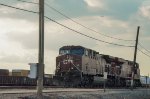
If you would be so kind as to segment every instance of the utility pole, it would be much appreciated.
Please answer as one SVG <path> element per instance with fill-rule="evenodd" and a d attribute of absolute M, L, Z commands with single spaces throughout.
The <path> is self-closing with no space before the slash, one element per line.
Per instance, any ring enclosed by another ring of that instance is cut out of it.
<path fill-rule="evenodd" d="M 148 87 L 149 89 L 150 82 L 149 79 L 150 81 L 149 76 L 149 72 L 148 74 Z"/>
<path fill-rule="evenodd" d="M 150 82 L 149 81 L 149 72 L 147 77 L 146 75 L 146 87 L 148 90 Z"/>
<path fill-rule="evenodd" d="M 103 90 L 104 88 L 104 92 L 106 92 L 106 79 L 104 79 L 104 83 L 103 88 L 104 86 Z"/>
<path fill-rule="evenodd" d="M 134 73 L 135 69 L 136 61 L 137 52 L 137 48 L 138 42 L 139 32 L 140 26 L 138 26 L 137 31 L 136 41 L 135 46 L 134 59 L 133 63 L 132 72 L 131 85 L 131 90 L 133 90 L 134 82 L 134 77 L 135 71 Z"/>
<path fill-rule="evenodd" d="M 44 0 L 39 0 L 39 49 L 38 64 L 37 69 L 38 73 L 37 71 L 37 78 L 38 76 L 37 81 L 37 97 L 38 99 L 42 99 L 42 93 L 43 87 L 43 83 L 44 69 Z"/>
<path fill-rule="evenodd" d="M 148 88 L 148 82 L 147 84 L 148 80 L 148 76 L 145 76 L 146 82 L 146 88 Z"/>
<path fill-rule="evenodd" d="M 105 93 L 106 90 L 106 83 L 108 71 L 105 66 L 106 71 L 105 69 L 104 76 L 104 82 L 103 87 Z"/>

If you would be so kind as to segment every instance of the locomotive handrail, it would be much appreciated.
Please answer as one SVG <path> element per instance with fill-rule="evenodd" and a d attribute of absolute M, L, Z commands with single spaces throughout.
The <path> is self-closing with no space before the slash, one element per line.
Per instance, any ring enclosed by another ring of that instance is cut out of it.
<path fill-rule="evenodd" d="M 78 71 L 82 72 L 82 71 L 71 62 L 71 63 Z"/>

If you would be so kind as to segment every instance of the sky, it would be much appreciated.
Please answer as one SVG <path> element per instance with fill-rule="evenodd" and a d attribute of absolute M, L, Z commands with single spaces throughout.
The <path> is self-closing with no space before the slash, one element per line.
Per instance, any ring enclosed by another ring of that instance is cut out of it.
<path fill-rule="evenodd" d="M 122 44 L 132 46 L 136 45 L 134 41 L 123 41 L 110 38 L 104 36 L 99 34 L 100 33 L 117 38 L 132 40 L 136 40 L 137 27 L 140 26 L 139 42 L 148 50 L 150 51 L 150 32 L 149 34 L 150 28 L 150 1 L 148 0 L 45 0 L 45 3 L 56 9 L 62 13 L 69 17 L 73 20 L 91 29 L 98 32 L 98 33 L 92 31 L 83 27 L 58 13 L 45 5 L 45 15 L 68 27 L 98 39 L 119 44 Z M 18 10 L 6 7 L 0 5 L 0 68 L 12 70 L 13 69 L 29 69 L 28 63 L 37 63 L 38 61 L 38 14 L 31 13 Z M 45 19 L 45 73 L 54 73 L 55 71 L 56 57 L 58 56 L 59 48 L 66 45 L 80 45 L 94 50 L 100 53 L 122 58 L 133 61 L 134 48 L 124 47 L 112 45 L 104 43 L 85 37 L 63 27 L 49 20 Z M 137 61 L 140 66 L 141 75 L 148 75 L 150 72 L 150 57 L 147 56 L 138 51 L 137 56 Z M 9 5 L 20 8 L 38 12 L 38 5 L 34 4 L 27 3 L 15 0 L 0 0 L 0 4 L 1 3 Z M 142 48 L 143 47 L 138 46 L 139 49 L 150 56 L 150 53 Z M 38 3 L 38 0 L 24 0 L 27 1 Z"/>

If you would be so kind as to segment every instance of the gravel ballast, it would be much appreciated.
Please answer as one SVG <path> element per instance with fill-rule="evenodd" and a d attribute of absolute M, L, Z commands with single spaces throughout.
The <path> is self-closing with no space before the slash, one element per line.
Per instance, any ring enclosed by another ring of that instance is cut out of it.
<path fill-rule="evenodd" d="M 50 93 L 48 92 L 43 94 L 43 99 L 150 99 L 150 90 L 148 89 L 145 89 L 141 90 L 133 90 L 135 91 L 127 90 L 120 90 L 122 91 L 117 90 L 113 91 L 115 90 L 106 90 L 106 92 L 101 91 L 83 92 L 74 92 L 70 91 L 64 92 L 50 92 Z M 8 93 L 10 94 L 4 93 L 6 94 L 0 94 L 0 99 L 37 99 L 35 93 L 26 93 L 14 94 Z"/>

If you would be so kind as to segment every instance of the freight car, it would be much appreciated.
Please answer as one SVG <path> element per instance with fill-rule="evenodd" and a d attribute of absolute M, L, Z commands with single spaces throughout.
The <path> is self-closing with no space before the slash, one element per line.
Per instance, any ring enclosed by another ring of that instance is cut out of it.
<path fill-rule="evenodd" d="M 26 78 L 29 74 L 29 70 L 16 69 L 13 69 L 12 72 L 12 76 L 26 76 Z"/>
<path fill-rule="evenodd" d="M 124 87 L 129 85 L 131 81 L 131 77 L 132 71 L 131 71 L 133 67 L 133 62 L 131 61 L 116 57 L 115 57 L 108 55 L 99 54 L 99 52 L 80 46 L 64 46 L 59 49 L 59 56 L 56 57 L 56 69 L 54 79 L 55 84 L 67 86 L 78 87 L 80 86 L 85 87 L 98 86 L 102 86 L 104 83 L 104 73 L 106 73 L 107 80 L 106 81 L 107 86 L 111 86 L 109 87 L 115 86 L 120 87 Z M 136 86 L 140 86 L 140 72 L 138 63 L 137 62 L 135 68 L 134 85 Z"/>
<path fill-rule="evenodd" d="M 0 76 L 8 76 L 9 74 L 9 70 L 7 69 L 0 69 Z"/>
<path fill-rule="evenodd" d="M 37 79 L 35 79 L 23 76 L 0 76 L 0 86 L 36 86 L 37 82 Z M 53 83 L 52 78 L 48 78 L 44 77 L 43 84 L 46 86 L 51 86 L 53 85 L 52 81 Z"/>
<path fill-rule="evenodd" d="M 150 77 L 146 76 L 141 76 L 140 79 L 142 86 L 143 87 L 150 87 Z"/>
<path fill-rule="evenodd" d="M 37 79 L 36 78 L 32 78 L 28 77 L 29 71 L 30 70 L 13 69 L 11 73 L 13 74 L 9 75 L 9 70 L 0 70 L 0 86 L 36 86 L 37 82 Z M 52 78 L 46 77 L 44 75 L 43 84 L 46 86 L 52 86 L 53 84 Z"/>

